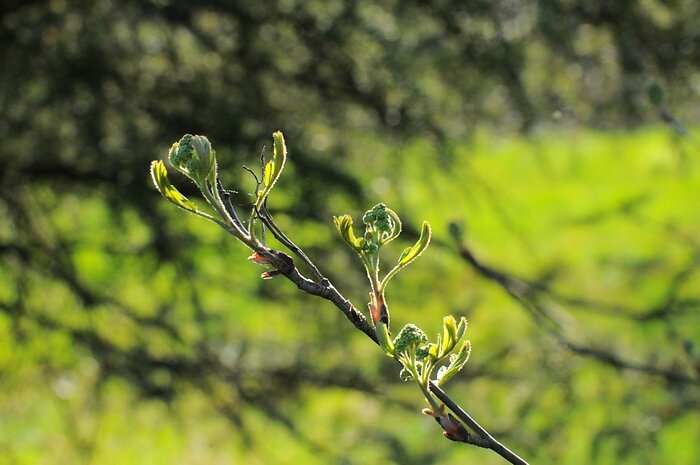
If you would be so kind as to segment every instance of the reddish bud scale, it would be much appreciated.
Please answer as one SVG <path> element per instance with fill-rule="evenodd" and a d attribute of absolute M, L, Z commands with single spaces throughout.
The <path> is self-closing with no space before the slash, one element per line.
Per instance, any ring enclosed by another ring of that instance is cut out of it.
<path fill-rule="evenodd" d="M 386 305 L 383 292 L 377 296 L 374 294 L 370 294 L 371 300 L 369 304 L 370 313 L 372 318 L 373 324 L 376 326 L 378 322 L 382 322 L 389 326 L 389 317 L 387 305 Z"/>
<path fill-rule="evenodd" d="M 256 252 L 254 253 L 248 257 L 248 260 L 254 263 L 261 265 L 271 265 L 271 262 L 264 257 L 263 257 L 260 253 Z"/>
<path fill-rule="evenodd" d="M 277 270 L 271 270 L 269 271 L 263 272 L 260 277 L 265 280 L 267 280 L 271 279 L 280 274 L 281 273 Z"/>

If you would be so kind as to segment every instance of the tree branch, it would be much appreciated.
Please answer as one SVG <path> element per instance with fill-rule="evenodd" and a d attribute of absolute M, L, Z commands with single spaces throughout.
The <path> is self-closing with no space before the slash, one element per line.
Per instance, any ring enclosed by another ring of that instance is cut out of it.
<path fill-rule="evenodd" d="M 315 282 L 303 276 L 294 265 L 292 258 L 281 252 L 272 250 L 262 253 L 278 271 L 301 290 L 329 301 L 339 309 L 357 329 L 361 331 L 375 343 L 379 344 L 375 330 L 370 324 L 362 313 L 357 310 L 330 282 L 326 277 L 321 284 Z M 467 434 L 462 442 L 491 450 L 499 455 L 513 465 L 528 465 L 528 463 L 497 440 L 462 408 L 446 393 L 441 388 L 431 381 L 429 387 L 432 393 L 442 402 L 469 428 L 478 436 Z"/>
<path fill-rule="evenodd" d="M 430 384 L 430 390 L 453 412 L 471 429 L 481 437 L 475 439 L 468 435 L 467 443 L 492 450 L 512 464 L 521 465 L 528 465 L 527 462 L 499 442 L 475 420 L 446 394 L 441 388 L 431 381 Z"/>

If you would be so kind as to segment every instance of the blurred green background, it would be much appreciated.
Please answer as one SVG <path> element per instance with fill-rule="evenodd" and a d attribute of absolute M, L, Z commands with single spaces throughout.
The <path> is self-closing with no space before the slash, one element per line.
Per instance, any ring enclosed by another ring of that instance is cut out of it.
<path fill-rule="evenodd" d="M 447 391 L 496 436 L 533 464 L 695 464 L 700 462 L 700 186 L 698 124 L 700 117 L 700 4 L 693 0 L 488 1 L 174 1 L 8 1 L 0 11 L 0 464 L 504 464 L 494 453 L 445 440 L 433 420 L 419 413 L 424 403 L 415 385 L 401 383 L 395 365 L 328 303 L 301 294 L 285 280 L 260 281 L 260 268 L 246 262 L 247 252 L 217 227 L 168 205 L 151 186 L 147 165 L 186 132 L 208 135 L 217 150 L 224 182 L 244 205 L 254 184 L 242 165 L 255 167 L 274 130 L 284 130 L 291 159 L 269 202 L 277 220 L 356 306 L 364 310 L 367 292 L 362 266 L 333 230 L 331 215 L 349 212 L 356 218 L 380 200 L 401 214 L 406 231 L 393 253 L 413 242 L 422 219 L 434 225 L 434 244 L 388 289 L 394 328 L 413 321 L 431 334 L 440 330 L 442 315 L 467 316 L 473 352 L 465 371 L 448 384 Z M 464 231 L 461 245 L 449 237 L 447 224 L 457 221 Z M 182 191 L 194 198 L 194 186 L 176 177 Z"/>

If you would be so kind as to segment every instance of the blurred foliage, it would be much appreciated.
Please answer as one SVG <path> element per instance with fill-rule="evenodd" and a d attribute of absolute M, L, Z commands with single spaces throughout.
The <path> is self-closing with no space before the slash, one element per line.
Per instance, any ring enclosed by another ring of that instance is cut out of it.
<path fill-rule="evenodd" d="M 146 167 L 185 132 L 207 134 L 217 147 L 224 183 L 241 191 L 236 201 L 249 204 L 253 180 L 240 166 L 254 166 L 272 130 L 284 129 L 291 151 L 286 175 L 269 199 L 277 220 L 359 308 L 368 296 L 361 265 L 335 234 L 330 217 L 346 211 L 356 215 L 381 200 L 401 214 L 407 236 L 393 254 L 415 241 L 423 218 L 434 226 L 433 249 L 391 285 L 392 317 L 398 326 L 411 321 L 435 333 L 442 314 L 468 317 L 473 358 L 449 392 L 503 441 L 534 463 L 696 463 L 700 457 L 698 404 L 700 239 L 698 141 L 680 122 L 698 122 L 700 6 L 696 1 L 517 1 L 436 2 L 302 1 L 6 1 L 0 5 L 0 349 L 0 455 L 6 463 L 350 463 L 503 463 L 494 454 L 442 440 L 436 424 L 420 414 L 421 402 L 413 387 L 401 383 L 392 364 L 333 309 L 280 281 L 262 282 L 241 248 L 211 224 L 180 213 L 150 187 Z M 512 280 L 499 280 L 461 257 L 446 228 L 454 220 L 463 221 L 465 246 L 486 264 Z M 580 130 L 584 127 L 610 130 L 605 134 Z M 195 189 L 179 180 L 187 195 Z"/>

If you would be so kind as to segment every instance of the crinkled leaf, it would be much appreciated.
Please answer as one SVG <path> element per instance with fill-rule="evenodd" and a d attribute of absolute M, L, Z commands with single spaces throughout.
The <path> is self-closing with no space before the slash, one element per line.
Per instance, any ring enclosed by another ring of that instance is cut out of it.
<path fill-rule="evenodd" d="M 187 161 L 191 158 L 192 152 L 192 146 L 191 144 L 193 136 L 190 134 L 185 134 L 179 141 L 173 144 L 169 152 L 169 160 L 172 166 L 177 169 L 182 171 Z"/>
<path fill-rule="evenodd" d="M 423 345 L 418 347 L 415 352 L 416 356 L 416 360 L 422 361 L 430 356 L 430 346 L 436 344 L 426 344 L 428 345 Z"/>
<path fill-rule="evenodd" d="M 155 160 L 151 163 L 150 170 L 152 179 L 156 187 L 161 194 L 170 201 L 181 208 L 193 212 L 197 212 L 197 208 L 196 204 L 188 199 L 175 188 L 170 182 L 167 176 L 167 170 L 163 161 L 159 160 Z"/>
<path fill-rule="evenodd" d="M 379 203 L 369 210 L 364 214 L 362 220 L 365 225 L 365 236 L 368 241 L 374 241 L 379 246 L 388 243 L 399 235 L 401 231 L 401 222 L 399 216 L 392 210 L 386 207 L 383 203 Z"/>
<path fill-rule="evenodd" d="M 423 330 L 413 324 L 409 323 L 404 326 L 393 342 L 396 352 L 400 354 L 408 351 L 412 348 L 414 350 L 428 342 L 427 341 L 427 337 Z"/>
<path fill-rule="evenodd" d="M 363 223 L 368 227 L 378 230 L 379 232 L 390 233 L 391 227 L 390 217 L 387 213 L 387 208 L 385 204 L 380 203 L 365 212 L 362 218 Z"/>

